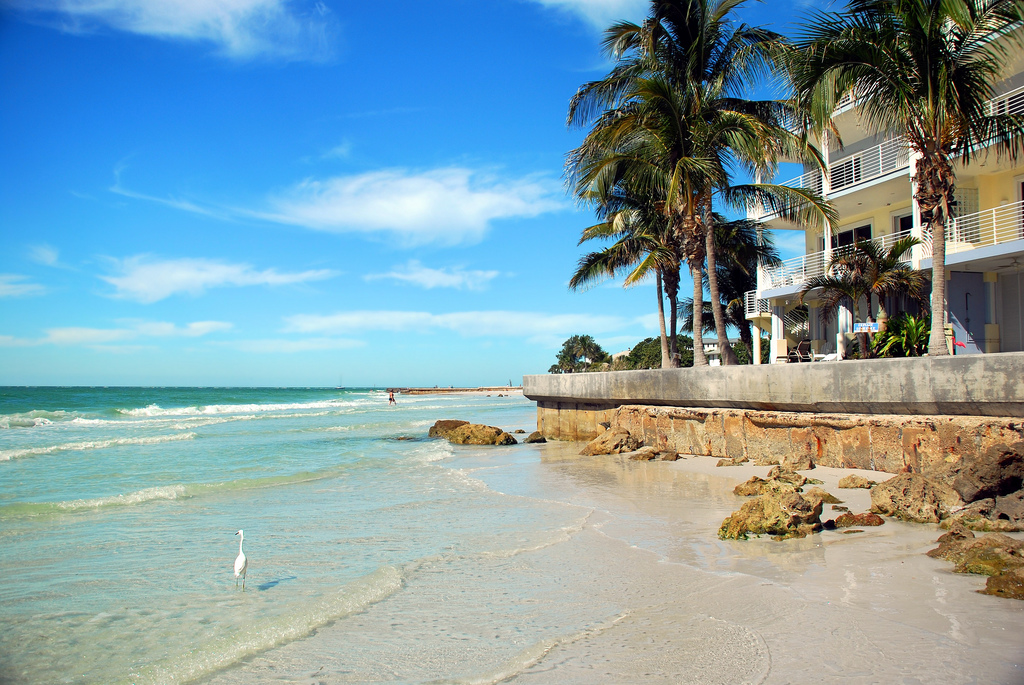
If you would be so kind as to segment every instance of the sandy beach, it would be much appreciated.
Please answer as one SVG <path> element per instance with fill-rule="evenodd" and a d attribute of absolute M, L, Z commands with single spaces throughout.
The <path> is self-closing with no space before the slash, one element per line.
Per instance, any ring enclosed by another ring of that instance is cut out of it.
<path fill-rule="evenodd" d="M 510 583 L 532 578 L 529 596 L 508 599 L 499 587 L 479 588 L 474 578 L 427 574 L 407 579 L 404 591 L 354 617 L 319 630 L 315 635 L 263 654 L 208 681 L 212 683 L 288 682 L 314 683 L 423 681 L 425 664 L 445 660 L 445 653 L 421 651 L 442 636 L 465 661 L 464 676 L 444 682 L 487 683 L 1020 683 L 1024 677 L 1024 603 L 977 594 L 984 577 L 954 574 L 949 563 L 924 556 L 941 532 L 937 526 L 894 522 L 853 534 L 830 531 L 795 540 L 720 541 L 715 534 L 721 521 L 745 501 L 730 490 L 751 475 L 766 476 L 768 466 L 716 467 L 714 458 L 693 457 L 674 462 L 632 462 L 621 456 L 580 457 L 578 443 L 551 443 L 505 449 L 458 451 L 451 466 L 504 495 L 577 507 L 581 518 L 556 539 L 509 554 L 500 570 Z M 522 634 L 520 651 L 500 664 L 470 663 L 461 644 L 518 629 L 512 606 L 525 603 L 536 613 L 553 604 L 590 617 L 586 629 L 548 640 Z M 818 468 L 809 473 L 855 513 L 868 510 L 869 491 L 837 488 L 838 478 L 853 472 L 881 481 L 879 472 Z M 448 593 L 442 614 L 422 615 L 422 596 L 432 593 Z"/>

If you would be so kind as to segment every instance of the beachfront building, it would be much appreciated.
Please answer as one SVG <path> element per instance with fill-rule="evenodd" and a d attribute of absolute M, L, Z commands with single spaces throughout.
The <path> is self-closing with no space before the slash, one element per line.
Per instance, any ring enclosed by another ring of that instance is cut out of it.
<path fill-rule="evenodd" d="M 902 237 L 915 236 L 923 242 L 906 255 L 909 262 L 930 277 L 932 236 L 926 235 L 911 195 L 916 162 L 905 141 L 897 136 L 873 133 L 860 117 L 856 100 L 847 97 L 832 116 L 843 146 L 839 147 L 834 136 L 826 136 L 820 146 L 828 167 L 826 172 L 806 167 L 803 174 L 782 183 L 813 189 L 832 202 L 839 214 L 839 222 L 829 229 L 814 231 L 756 211 L 749 214 L 771 229 L 803 231 L 806 253 L 775 266 L 758 270 L 757 289 L 746 294 L 744 311 L 754 327 L 755 363 L 759 360 L 760 331 L 770 331 L 770 362 L 785 363 L 801 341 L 809 340 L 812 359 L 841 357 L 853 335 L 855 323 L 865 322 L 869 314 L 862 302 L 856 312 L 843 307 L 828 325 L 821 324 L 812 290 L 801 307 L 799 292 L 808 279 L 822 274 L 834 252 L 861 240 L 874 240 L 886 248 Z M 992 154 L 978 154 L 969 165 L 957 164 L 955 215 L 946 226 L 947 328 L 958 342 L 956 354 L 1024 351 L 1024 158 L 1013 162 Z M 989 108 L 991 112 L 1024 114 L 1024 54 L 1016 52 L 1008 61 Z M 914 302 L 883 302 L 889 315 L 908 310 L 916 312 Z M 878 302 L 872 299 L 870 316 L 877 316 Z"/>

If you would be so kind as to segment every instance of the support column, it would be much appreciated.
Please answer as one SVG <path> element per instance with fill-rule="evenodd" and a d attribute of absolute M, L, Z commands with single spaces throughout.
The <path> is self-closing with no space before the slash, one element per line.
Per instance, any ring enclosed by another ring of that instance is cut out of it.
<path fill-rule="evenodd" d="M 770 354 L 770 363 L 786 363 L 788 360 L 788 344 L 785 337 L 784 317 L 785 311 L 784 305 L 773 305 L 771 309 L 772 329 L 771 333 Z"/>
<path fill-rule="evenodd" d="M 824 337 L 819 316 L 818 301 L 807 301 L 808 311 L 808 336 L 811 341 L 811 348 L 814 354 L 820 353 Z"/>
<path fill-rule="evenodd" d="M 822 195 L 823 199 L 828 200 L 831 192 L 830 167 L 830 144 L 831 136 L 826 130 L 822 137 L 822 154 L 825 165 L 825 169 L 822 175 Z M 823 264 L 826 269 L 832 258 L 832 227 L 830 222 L 826 221 L 823 232 Z"/>
<path fill-rule="evenodd" d="M 844 305 L 839 306 L 836 319 L 837 323 L 836 346 L 836 350 L 839 354 L 841 359 L 847 357 L 847 333 L 852 332 L 853 326 L 853 313 Z"/>
<path fill-rule="evenodd" d="M 761 329 L 756 325 L 752 325 L 752 364 L 757 365 L 761 365 Z"/>
<path fill-rule="evenodd" d="M 1000 351 L 1000 334 L 997 316 L 997 298 L 998 272 L 984 272 L 985 316 L 984 340 L 983 347 L 985 353 L 995 353 Z"/>

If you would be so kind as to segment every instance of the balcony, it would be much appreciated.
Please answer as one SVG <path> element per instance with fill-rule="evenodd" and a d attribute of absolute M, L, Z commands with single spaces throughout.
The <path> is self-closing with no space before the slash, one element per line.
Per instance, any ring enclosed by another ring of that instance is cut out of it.
<path fill-rule="evenodd" d="M 828 166 L 829 180 L 829 196 L 836 193 L 887 175 L 892 172 L 908 167 L 909 163 L 909 147 L 903 139 L 894 138 L 860 152 L 832 161 Z M 820 194 L 824 192 L 822 171 L 814 170 L 780 184 L 788 187 L 808 189 Z M 772 215 L 762 216 L 762 220 L 770 220 Z"/>
<path fill-rule="evenodd" d="M 950 255 L 1024 239 L 1024 201 L 957 217 L 946 223 L 946 254 Z M 823 275 L 827 263 L 825 251 L 820 251 L 782 261 L 779 265 L 762 269 L 759 275 L 759 285 L 761 291 L 790 286 L 799 286 L 816 276 Z M 873 242 L 887 249 L 899 239 L 911 236 L 912 232 L 908 230 L 875 238 Z M 927 233 L 922 237 L 921 258 L 932 257 L 931 237 Z M 748 316 L 753 314 L 748 303 L 747 308 Z M 910 255 L 905 253 L 904 258 L 910 260 Z"/>
<path fill-rule="evenodd" d="M 1024 202 L 1017 202 L 955 218 L 946 225 L 946 255 L 955 254 L 978 248 L 992 246 L 1018 240 L 1024 239 Z M 931 257 L 931 244 L 929 239 L 924 256 Z"/>
<path fill-rule="evenodd" d="M 825 250 L 782 261 L 778 266 L 765 268 L 760 273 L 759 283 L 762 291 L 788 286 L 801 285 L 814 277 L 824 275 L 827 262 Z M 885 250 L 899 240 L 911 236 L 910 230 L 874 238 L 873 241 Z M 834 248 L 831 252 L 836 253 L 849 247 Z M 909 260 L 911 255 L 907 254 L 903 256 Z"/>
<path fill-rule="evenodd" d="M 745 318 L 752 318 L 770 313 L 770 304 L 768 300 L 757 298 L 757 291 L 747 291 L 744 295 Z"/>

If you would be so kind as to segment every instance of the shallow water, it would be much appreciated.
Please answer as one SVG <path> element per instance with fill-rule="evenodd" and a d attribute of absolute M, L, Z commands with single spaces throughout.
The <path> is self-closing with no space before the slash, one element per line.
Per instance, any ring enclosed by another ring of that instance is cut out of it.
<path fill-rule="evenodd" d="M 575 444 L 466 447 L 423 438 L 437 418 L 459 418 L 532 431 L 536 407 L 521 397 L 399 397 L 398 407 L 388 407 L 384 393 L 325 390 L 67 390 L 4 390 L 0 440 L 0 574 L 0 682 L 258 683 L 441 682 L 472 683 L 689 683 L 794 682 L 1009 683 L 1022 681 L 1024 604 L 976 594 L 984 580 L 950 573 L 947 564 L 924 556 L 939 532 L 933 527 L 892 522 L 856 537 L 830 532 L 795 541 L 718 541 L 717 525 L 742 502 L 730 492 L 743 469 L 691 468 L 699 459 L 672 464 L 631 462 L 620 457 L 580 458 Z M 250 564 L 245 593 L 236 588 L 231 570 L 241 527 Z"/>

